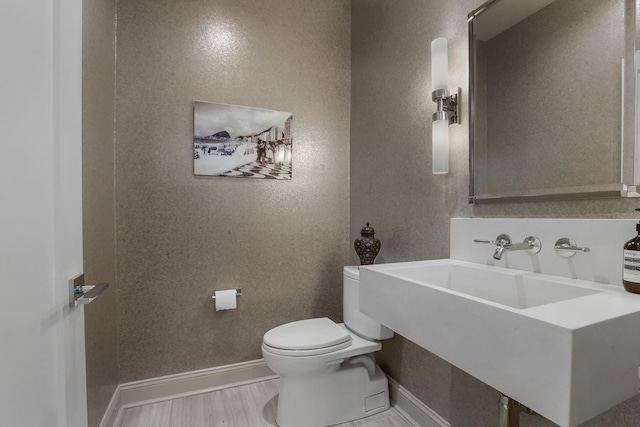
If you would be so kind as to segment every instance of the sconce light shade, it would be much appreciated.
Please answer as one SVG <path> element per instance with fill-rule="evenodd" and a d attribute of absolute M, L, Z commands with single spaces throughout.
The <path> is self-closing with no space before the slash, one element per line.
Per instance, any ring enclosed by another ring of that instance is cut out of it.
<path fill-rule="evenodd" d="M 432 41 L 431 46 L 432 81 L 432 100 L 437 103 L 437 110 L 432 117 L 432 168 L 433 174 L 444 174 L 448 173 L 449 150 L 449 127 L 450 125 L 459 123 L 458 104 L 459 90 L 454 94 L 450 96 L 448 80 L 448 44 L 446 38 L 439 38 Z"/>
<path fill-rule="evenodd" d="M 449 153 L 449 124 L 448 120 L 437 120 L 432 122 L 432 170 L 433 174 L 444 174 L 448 173 Z"/>
<path fill-rule="evenodd" d="M 431 46 L 432 81 L 432 91 L 443 89 L 448 91 L 449 87 L 448 80 L 448 43 L 446 38 L 439 38 L 432 41 Z"/>

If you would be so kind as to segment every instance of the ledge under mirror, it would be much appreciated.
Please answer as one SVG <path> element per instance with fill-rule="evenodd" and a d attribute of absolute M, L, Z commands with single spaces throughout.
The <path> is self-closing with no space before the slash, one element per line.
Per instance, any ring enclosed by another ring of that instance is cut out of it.
<path fill-rule="evenodd" d="M 636 84 L 638 69 L 635 58 L 636 30 L 636 0 L 491 0 L 469 14 L 470 94 L 470 203 L 505 201 L 621 197 L 637 197 L 636 184 L 639 180 L 636 141 Z"/>

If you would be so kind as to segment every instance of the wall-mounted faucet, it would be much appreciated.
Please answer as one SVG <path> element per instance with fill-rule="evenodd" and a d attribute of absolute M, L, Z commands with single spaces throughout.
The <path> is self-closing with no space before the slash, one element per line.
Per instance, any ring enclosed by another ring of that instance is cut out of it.
<path fill-rule="evenodd" d="M 496 248 L 493 255 L 493 258 L 500 261 L 505 251 L 515 251 L 526 250 L 531 254 L 537 254 L 541 249 L 541 243 L 539 239 L 534 236 L 526 237 L 522 243 L 511 243 L 511 239 L 509 235 L 505 234 L 501 234 L 497 236 L 496 241 L 482 240 L 475 239 L 474 242 L 479 243 L 495 244 Z"/>

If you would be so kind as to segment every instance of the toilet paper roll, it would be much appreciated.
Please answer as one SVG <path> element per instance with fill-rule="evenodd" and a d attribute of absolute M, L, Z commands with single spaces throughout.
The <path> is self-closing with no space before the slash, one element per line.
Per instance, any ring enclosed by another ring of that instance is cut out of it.
<path fill-rule="evenodd" d="M 236 305 L 237 291 L 234 289 L 215 291 L 215 307 L 216 311 L 236 309 Z"/>

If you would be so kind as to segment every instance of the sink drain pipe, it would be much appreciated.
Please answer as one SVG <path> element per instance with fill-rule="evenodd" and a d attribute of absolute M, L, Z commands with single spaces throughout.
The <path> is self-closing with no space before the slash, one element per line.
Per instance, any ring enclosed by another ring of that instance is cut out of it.
<path fill-rule="evenodd" d="M 500 406 L 499 419 L 499 427 L 519 427 L 520 414 L 523 412 L 527 414 L 535 415 L 536 413 L 532 410 L 513 399 L 501 393 L 500 392 L 499 408 Z"/>

